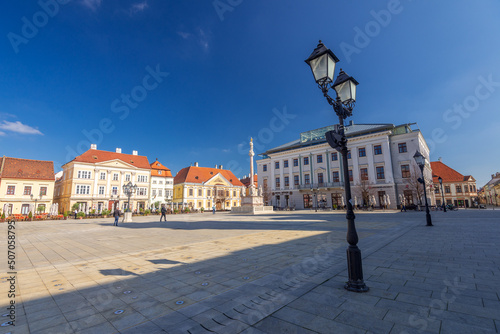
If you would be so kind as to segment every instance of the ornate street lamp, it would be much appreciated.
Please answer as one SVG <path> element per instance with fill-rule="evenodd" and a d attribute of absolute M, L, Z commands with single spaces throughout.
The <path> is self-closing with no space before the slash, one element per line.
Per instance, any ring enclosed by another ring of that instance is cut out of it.
<path fill-rule="evenodd" d="M 125 185 L 123 185 L 123 189 L 124 193 L 128 196 L 128 201 L 127 208 L 126 212 L 131 212 L 130 205 L 130 199 L 131 195 L 137 191 L 137 185 L 133 185 L 131 181 L 129 181 L 129 183 Z"/>
<path fill-rule="evenodd" d="M 446 212 L 447 212 L 446 207 L 444 195 L 442 182 L 443 182 L 442 178 L 440 177 L 439 176 L 438 180 L 440 184 L 442 196 L 443 206 L 443 211 Z"/>
<path fill-rule="evenodd" d="M 333 83 L 334 75 L 335 65 L 339 60 L 331 50 L 327 49 L 320 40 L 319 44 L 309 57 L 305 62 L 310 66 L 317 84 L 322 91 L 324 96 L 332 107 L 339 118 L 339 124 L 335 130 L 327 132 L 325 135 L 330 146 L 340 152 L 342 156 L 343 169 L 345 186 L 345 195 L 347 207 L 347 241 L 349 244 L 347 251 L 347 260 L 349 279 L 344 288 L 350 291 L 359 292 L 366 292 L 370 289 L 365 285 L 363 278 L 361 252 L 357 245 L 358 241 L 358 237 L 355 226 L 355 217 L 352 204 L 347 155 L 347 139 L 345 135 L 344 124 L 344 119 L 351 116 L 356 97 L 356 89 L 357 81 L 348 75 L 341 69 L 337 79 Z M 327 94 L 330 88 L 334 89 L 336 93 L 336 98 L 332 98 Z"/>
<path fill-rule="evenodd" d="M 419 178 L 419 182 L 423 184 L 426 212 L 426 219 L 427 223 L 426 226 L 433 226 L 429 210 L 426 192 L 426 187 L 424 174 L 424 170 L 426 163 L 426 158 L 418 151 L 415 152 L 414 158 L 417 164 L 420 168 L 422 175 L 422 179 Z"/>

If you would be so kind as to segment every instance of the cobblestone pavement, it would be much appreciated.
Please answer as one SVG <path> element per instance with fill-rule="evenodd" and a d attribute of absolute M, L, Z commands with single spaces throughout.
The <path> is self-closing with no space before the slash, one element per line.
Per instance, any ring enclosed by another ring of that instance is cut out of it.
<path fill-rule="evenodd" d="M 500 236 L 500 210 L 460 210 L 451 212 L 432 212 L 434 227 L 426 227 L 424 212 L 359 212 L 356 216 L 365 280 L 371 291 L 361 294 L 345 291 L 342 286 L 347 278 L 345 248 L 345 214 L 328 212 L 289 212 L 258 216 L 212 213 L 168 216 L 169 221 L 160 223 L 158 216 L 138 217 L 133 222 L 112 226 L 113 219 L 75 220 L 39 222 L 17 222 L 15 231 L 16 253 L 15 298 L 9 296 L 11 285 L 8 263 L 8 223 L 0 224 L 2 255 L 0 261 L 0 333 L 318 333 L 498 333 L 500 328 L 500 258 L 498 247 Z M 9 320 L 7 307 L 15 300 L 15 326 L 5 326 Z"/>

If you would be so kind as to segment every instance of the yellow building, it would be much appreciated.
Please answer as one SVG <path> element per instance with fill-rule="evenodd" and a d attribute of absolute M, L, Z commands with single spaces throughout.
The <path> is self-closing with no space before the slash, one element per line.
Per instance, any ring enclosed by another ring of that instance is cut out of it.
<path fill-rule="evenodd" d="M 63 166 L 63 176 L 55 182 L 54 202 L 59 203 L 59 211 L 72 211 L 72 207 L 76 202 L 79 211 L 89 213 L 92 209 L 99 213 L 104 209 L 114 210 L 117 204 L 121 211 L 126 210 L 128 203 L 128 198 L 123 189 L 123 185 L 131 182 L 137 186 L 137 192 L 130 197 L 130 207 L 133 212 L 148 207 L 151 170 L 147 157 L 138 155 L 136 150 L 131 154 L 122 154 L 118 147 L 115 152 L 101 151 L 93 144 L 90 149 Z"/>
<path fill-rule="evenodd" d="M 211 210 L 215 202 L 216 210 L 229 210 L 233 207 L 237 207 L 241 206 L 241 197 L 245 187 L 235 175 L 231 171 L 222 169 L 222 165 L 215 168 L 199 167 L 197 162 L 194 166 L 184 168 L 178 172 L 174 179 L 174 196 L 173 200 L 175 207 L 187 207 L 198 210 L 202 208 L 206 210 Z"/>
<path fill-rule="evenodd" d="M 46 161 L 12 158 L 3 156 L 0 160 L 0 210 L 7 217 L 12 214 L 22 214 L 26 215 L 30 212 L 34 213 L 48 213 L 53 202 L 54 185 L 55 181 L 53 163 L 52 161 Z"/>

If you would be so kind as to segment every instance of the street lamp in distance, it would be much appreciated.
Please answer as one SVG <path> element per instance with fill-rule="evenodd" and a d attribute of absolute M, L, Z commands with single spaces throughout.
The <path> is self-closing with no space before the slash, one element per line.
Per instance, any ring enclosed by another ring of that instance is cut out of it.
<path fill-rule="evenodd" d="M 363 277 L 361 253 L 357 245 L 359 239 L 355 227 L 355 217 L 352 204 L 347 154 L 347 140 L 344 127 L 344 119 L 351 116 L 355 104 L 356 96 L 356 87 L 358 83 L 355 79 L 349 76 L 341 69 L 334 83 L 335 65 L 339 60 L 334 53 L 320 41 L 310 56 L 305 61 L 311 68 L 315 80 L 328 102 L 333 108 L 339 119 L 339 123 L 334 130 L 325 133 L 326 138 L 330 146 L 341 153 L 345 186 L 345 195 L 347 207 L 346 220 L 347 218 L 347 241 L 349 244 L 347 251 L 347 261 L 349 280 L 344 287 L 347 290 L 357 292 L 367 292 L 369 289 L 364 282 Z M 333 98 L 327 94 L 330 88 L 334 89 L 337 97 Z"/>
<path fill-rule="evenodd" d="M 444 199 L 443 184 L 442 186 L 443 181 L 441 177 L 439 177 L 438 180 L 440 184 L 441 191 L 443 204 L 442 203 L 443 209 L 444 212 L 448 211 L 446 210 L 445 197 Z"/>
<path fill-rule="evenodd" d="M 426 186 L 424 174 L 424 170 L 426 163 L 426 158 L 417 150 L 414 156 L 414 158 L 421 171 L 422 174 L 422 178 L 418 180 L 423 184 L 426 212 L 426 226 L 433 226 L 428 205 L 427 197 L 426 192 Z"/>

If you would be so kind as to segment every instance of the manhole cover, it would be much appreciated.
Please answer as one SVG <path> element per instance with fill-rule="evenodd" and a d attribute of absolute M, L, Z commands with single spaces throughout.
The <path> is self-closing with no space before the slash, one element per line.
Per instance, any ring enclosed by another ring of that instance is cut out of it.
<path fill-rule="evenodd" d="M 129 294 L 132 292 L 129 290 L 122 292 L 125 294 Z"/>
<path fill-rule="evenodd" d="M 118 310 L 113 313 L 116 315 L 118 315 L 124 313 L 124 310 Z"/>
<path fill-rule="evenodd" d="M 210 284 L 206 282 L 205 282 L 200 285 L 204 286 L 208 286 Z"/>
<path fill-rule="evenodd" d="M 181 305 L 185 302 L 183 301 L 177 301 L 176 303 L 177 305 Z"/>

